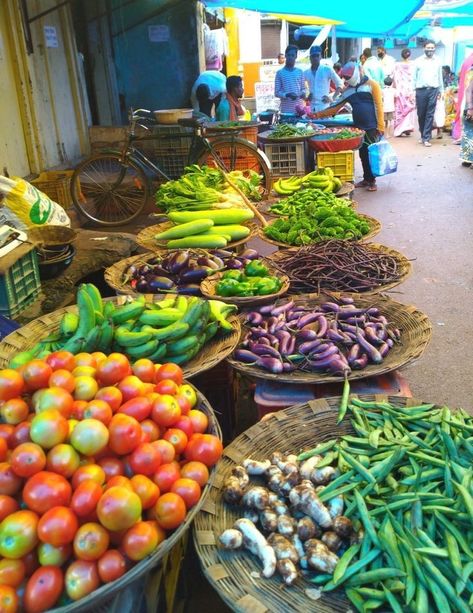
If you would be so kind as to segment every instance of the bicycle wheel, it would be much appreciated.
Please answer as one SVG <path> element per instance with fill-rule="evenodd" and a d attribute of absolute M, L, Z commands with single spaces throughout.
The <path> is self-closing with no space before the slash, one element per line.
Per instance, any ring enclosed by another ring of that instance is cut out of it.
<path fill-rule="evenodd" d="M 149 193 L 149 183 L 144 171 L 132 161 L 128 160 L 123 164 L 118 153 L 94 155 L 80 163 L 74 171 L 71 181 L 71 192 L 73 203 L 78 212 L 97 225 L 106 226 L 122 225 L 131 221 L 144 209 Z"/>
<path fill-rule="evenodd" d="M 251 170 L 256 172 L 261 176 L 262 186 L 267 195 L 270 191 L 272 186 L 271 165 L 267 157 L 263 152 L 247 141 L 243 139 L 237 138 L 230 140 L 221 139 L 210 142 L 210 149 L 200 154 L 196 162 L 199 165 L 205 165 L 213 167 L 218 167 L 220 162 L 227 172 L 235 170 L 239 170 L 244 173 Z"/>

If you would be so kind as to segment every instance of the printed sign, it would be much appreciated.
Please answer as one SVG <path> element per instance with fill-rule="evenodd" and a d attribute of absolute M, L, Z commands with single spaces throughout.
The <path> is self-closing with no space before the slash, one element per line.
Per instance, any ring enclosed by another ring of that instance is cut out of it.
<path fill-rule="evenodd" d="M 166 42 L 170 40 L 170 31 L 169 26 L 165 25 L 152 25 L 148 27 L 148 34 L 150 42 L 157 43 L 162 42 Z"/>
<path fill-rule="evenodd" d="M 263 112 L 269 109 L 279 109 L 280 104 L 280 100 L 274 96 L 274 81 L 272 82 L 256 82 L 255 85 L 256 112 L 259 113 Z"/>
<path fill-rule="evenodd" d="M 45 43 L 47 48 L 58 48 L 59 45 L 56 28 L 52 26 L 44 26 Z"/>

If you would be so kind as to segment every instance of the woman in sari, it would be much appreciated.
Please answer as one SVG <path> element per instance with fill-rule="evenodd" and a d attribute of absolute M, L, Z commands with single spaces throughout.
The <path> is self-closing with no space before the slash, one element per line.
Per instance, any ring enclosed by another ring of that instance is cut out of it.
<path fill-rule="evenodd" d="M 394 127 L 394 136 L 398 137 L 411 134 L 415 128 L 415 93 L 413 87 L 413 64 L 410 59 L 411 51 L 406 48 L 401 51 L 402 61 L 396 62 L 394 72 L 394 86 L 397 92 L 397 96 L 395 102 Z"/>
<path fill-rule="evenodd" d="M 473 162 L 473 67 L 471 67 L 466 74 L 464 82 L 465 84 L 464 93 L 462 103 L 462 111 L 461 116 L 462 126 L 461 149 L 460 157 L 464 166 L 471 166 Z"/>

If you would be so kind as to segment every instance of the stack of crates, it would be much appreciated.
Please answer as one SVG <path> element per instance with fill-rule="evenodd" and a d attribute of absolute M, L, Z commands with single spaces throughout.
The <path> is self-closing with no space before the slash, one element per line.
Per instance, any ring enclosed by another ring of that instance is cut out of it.
<path fill-rule="evenodd" d="M 193 129 L 177 125 L 157 125 L 152 128 L 155 139 L 136 143 L 137 146 L 161 168 L 163 172 L 172 179 L 178 179 L 183 173 L 185 167 L 188 163 L 189 152 L 192 144 L 193 134 Z"/>
<path fill-rule="evenodd" d="M 354 152 L 351 150 L 347 151 L 344 151 L 332 153 L 333 152 L 317 152 L 317 167 L 320 168 L 330 167 L 333 171 L 335 176 L 344 182 L 349 182 L 354 181 Z"/>
<path fill-rule="evenodd" d="M 33 247 L 22 246 L 0 259 L 0 314 L 8 318 L 14 318 L 35 301 L 39 294 L 41 286 L 37 256 L 36 252 Z"/>
<path fill-rule="evenodd" d="M 306 141 L 292 142 L 288 141 L 277 143 L 273 142 L 264 142 L 264 151 L 271 163 L 272 171 L 274 177 L 285 177 L 297 175 L 303 176 L 310 171 L 310 158 L 308 154 L 308 149 Z"/>

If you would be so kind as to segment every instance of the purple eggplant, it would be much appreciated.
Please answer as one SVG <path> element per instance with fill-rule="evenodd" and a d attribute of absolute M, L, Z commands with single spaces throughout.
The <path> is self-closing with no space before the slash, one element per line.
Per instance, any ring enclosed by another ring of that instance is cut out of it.
<path fill-rule="evenodd" d="M 394 345 L 394 341 L 391 338 L 387 338 L 386 342 L 391 349 Z"/>
<path fill-rule="evenodd" d="M 286 321 L 289 322 L 297 319 L 302 316 L 305 312 L 305 310 L 301 309 L 293 309 L 286 312 Z"/>
<path fill-rule="evenodd" d="M 282 315 L 281 315 L 277 317 L 270 317 L 268 320 L 268 331 L 272 334 L 276 333 L 275 332 L 284 328 L 286 324 Z"/>
<path fill-rule="evenodd" d="M 334 341 L 335 342 L 345 342 L 346 338 L 341 331 L 337 331 L 333 329 L 329 329 L 326 333 L 326 337 L 330 340 Z"/>
<path fill-rule="evenodd" d="M 358 343 L 353 345 L 352 346 L 348 352 L 347 357 L 348 362 L 350 365 L 356 360 L 360 357 L 361 352 L 361 348 L 359 344 Z"/>
<path fill-rule="evenodd" d="M 264 320 L 263 316 L 260 313 L 253 311 L 246 315 L 246 323 L 248 323 L 252 325 L 260 325 Z"/>
<path fill-rule="evenodd" d="M 341 328 L 344 332 L 348 333 L 348 332 L 356 334 L 359 330 L 360 329 L 356 326 L 343 322 L 339 322 L 339 328 Z"/>
<path fill-rule="evenodd" d="M 345 305 L 354 304 L 354 300 L 352 297 L 346 296 L 341 296 L 340 298 L 340 302 Z"/>
<path fill-rule="evenodd" d="M 249 342 L 249 347 L 250 351 L 259 356 L 269 356 L 281 359 L 280 353 L 274 347 L 263 344 Z"/>
<path fill-rule="evenodd" d="M 256 327 L 251 329 L 251 334 L 253 338 L 258 338 L 263 336 L 268 337 L 269 334 L 267 328 L 262 326 L 260 327 Z M 264 324 L 267 322 L 263 322 Z"/>
<path fill-rule="evenodd" d="M 366 326 L 364 330 L 365 337 L 367 341 L 375 345 L 381 345 L 383 342 L 379 337 L 374 329 L 370 327 Z"/>
<path fill-rule="evenodd" d="M 265 305 L 259 308 L 259 313 L 263 314 L 264 315 L 269 315 L 273 309 L 275 305 L 273 304 L 268 304 L 270 305 Z"/>
<path fill-rule="evenodd" d="M 320 313 L 315 312 L 311 312 L 299 318 L 297 322 L 297 328 L 301 329 L 310 324 L 317 321 L 320 316 Z"/>
<path fill-rule="evenodd" d="M 253 364 L 257 362 L 259 358 L 257 355 L 245 349 L 237 349 L 234 353 L 234 358 L 238 361 L 246 363 L 250 363 Z"/>
<path fill-rule="evenodd" d="M 326 317 L 322 315 L 320 315 L 318 319 L 319 327 L 318 332 L 317 330 L 317 335 L 319 338 L 323 337 L 326 333 L 328 329 L 328 322 Z"/>
<path fill-rule="evenodd" d="M 345 322 L 356 326 L 364 326 L 366 322 L 366 316 L 364 315 L 360 315 L 358 316 L 354 316 L 344 319 Z"/>
<path fill-rule="evenodd" d="M 233 257 L 225 261 L 225 267 L 228 269 L 234 269 L 239 270 L 243 268 L 243 263 L 237 258 Z"/>
<path fill-rule="evenodd" d="M 194 284 L 183 284 L 185 285 L 180 285 L 177 290 L 179 294 L 195 296 L 201 296 L 200 287 L 200 285 Z"/>
<path fill-rule="evenodd" d="M 369 307 L 366 312 L 371 316 L 379 316 L 379 308 L 375 307 Z"/>
<path fill-rule="evenodd" d="M 386 317 L 382 315 L 381 315 L 376 318 L 377 323 L 378 322 L 387 325 L 388 323 L 388 321 Z"/>
<path fill-rule="evenodd" d="M 366 309 L 362 309 L 350 307 L 345 308 L 347 309 L 340 309 L 338 313 L 338 318 L 342 320 L 346 320 L 353 317 L 356 317 L 364 315 L 366 313 Z"/>
<path fill-rule="evenodd" d="M 258 339 L 258 343 L 261 344 L 268 346 L 271 346 L 270 340 L 266 337 L 263 336 Z"/>
<path fill-rule="evenodd" d="M 353 361 L 350 365 L 352 369 L 357 370 L 358 370 L 362 369 L 366 367 L 368 363 L 368 357 L 366 353 L 363 353 L 359 358 Z"/>
<path fill-rule="evenodd" d="M 179 276 L 180 282 L 184 283 L 199 283 L 209 275 L 213 271 L 207 267 L 201 266 L 191 266 L 182 270 Z"/>
<path fill-rule="evenodd" d="M 248 248 L 249 249 L 246 249 L 241 253 L 239 257 L 250 260 L 257 259 L 260 257 L 259 254 L 256 250 Z"/>
<path fill-rule="evenodd" d="M 210 252 L 212 256 L 213 257 L 217 257 L 222 259 L 223 260 L 234 257 L 234 253 L 232 251 L 221 249 L 215 249 Z"/>
<path fill-rule="evenodd" d="M 141 293 L 150 293 L 150 289 L 146 280 L 146 279 L 143 278 L 138 280 L 136 286 L 136 290 Z"/>
<path fill-rule="evenodd" d="M 178 273 L 182 270 L 187 267 L 190 257 L 189 252 L 184 250 L 180 250 L 172 253 L 166 259 L 166 267 L 168 271 L 174 274 Z"/>
<path fill-rule="evenodd" d="M 281 352 L 284 355 L 289 355 L 293 353 L 295 349 L 296 343 L 296 338 L 292 335 L 291 338 L 287 344 L 283 353 L 282 349 Z"/>
<path fill-rule="evenodd" d="M 386 355 L 387 355 L 390 349 L 390 347 L 388 343 L 387 342 L 383 342 L 379 347 L 378 349 L 383 359 Z"/>
<path fill-rule="evenodd" d="M 282 373 L 284 369 L 282 360 L 273 357 L 269 357 L 263 356 L 265 357 L 259 357 L 256 363 L 257 365 L 273 374 L 278 374 Z"/>
<path fill-rule="evenodd" d="M 321 343 L 320 339 L 316 339 L 314 340 L 301 343 L 298 347 L 298 351 L 302 354 L 307 355 L 307 354 L 311 354 L 315 349 L 321 345 Z"/>
<path fill-rule="evenodd" d="M 340 361 L 338 355 L 332 354 L 321 360 L 316 360 L 310 359 L 308 362 L 313 370 L 325 370 L 331 367 L 332 363 L 337 363 L 337 366 L 340 365 L 342 370 L 346 369 L 345 365 Z"/>
<path fill-rule="evenodd" d="M 291 372 L 295 370 L 296 368 L 296 366 L 295 365 L 291 363 L 286 362 L 284 363 L 283 364 L 283 372 Z"/>
<path fill-rule="evenodd" d="M 170 290 L 176 287 L 173 281 L 167 277 L 157 276 L 152 276 L 148 281 L 148 286 L 152 293 L 158 292 L 160 290 Z"/>
<path fill-rule="evenodd" d="M 311 360 L 316 361 L 323 361 L 330 356 L 336 355 L 339 356 L 339 352 L 338 348 L 334 345 L 331 345 L 329 348 L 322 352 L 316 352 L 311 354 Z M 300 347 L 299 350 L 300 352 Z"/>
<path fill-rule="evenodd" d="M 301 342 L 312 341 L 318 338 L 317 333 L 312 329 L 305 328 L 297 332 L 296 337 L 297 342 Z"/>
<path fill-rule="evenodd" d="M 357 339 L 362 348 L 364 349 L 368 356 L 371 362 L 378 364 L 382 363 L 383 358 L 377 348 L 370 343 L 366 340 L 365 336 L 358 332 L 357 335 Z"/>
<path fill-rule="evenodd" d="M 322 310 L 326 312 L 337 312 L 340 310 L 340 306 L 337 304 L 333 302 L 326 302 L 321 305 Z"/>
<path fill-rule="evenodd" d="M 279 330 L 274 335 L 279 341 L 279 350 L 282 355 L 293 352 L 290 348 L 292 343 L 293 337 L 288 331 L 284 330 Z M 294 341 L 295 344 L 295 338 Z"/>
<path fill-rule="evenodd" d="M 290 301 L 280 306 L 275 306 L 271 311 L 271 315 L 276 317 L 285 313 L 292 309 L 294 306 L 294 301 Z"/>

